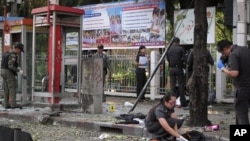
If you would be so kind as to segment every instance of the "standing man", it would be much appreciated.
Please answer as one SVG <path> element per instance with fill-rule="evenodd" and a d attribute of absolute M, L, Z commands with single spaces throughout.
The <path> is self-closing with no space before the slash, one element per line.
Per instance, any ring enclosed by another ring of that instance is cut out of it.
<path fill-rule="evenodd" d="M 169 66 L 170 84 L 170 90 L 172 93 L 178 93 L 178 92 L 176 92 L 176 81 L 178 81 L 178 87 L 179 93 L 180 99 L 181 107 L 185 107 L 187 106 L 186 99 L 184 93 L 184 83 L 185 85 L 184 69 L 183 71 L 185 64 L 185 50 L 180 45 L 180 39 L 178 38 L 174 38 L 173 41 L 173 43 L 169 50 L 167 52 L 167 61 L 169 62 Z"/>
<path fill-rule="evenodd" d="M 15 47 L 14 51 L 9 51 L 3 54 L 1 65 L 2 70 L 1 71 L 1 75 L 3 79 L 4 98 L 4 102 L 3 107 L 7 109 L 8 108 L 13 108 L 17 107 L 16 100 L 17 77 L 17 73 L 23 74 L 23 70 L 22 70 L 18 68 L 18 64 L 17 57 L 18 59 L 18 54 L 21 54 L 21 52 L 24 52 L 22 43 L 17 43 L 15 46 Z"/>
<path fill-rule="evenodd" d="M 110 62 L 110 61 L 106 53 L 103 51 L 104 47 L 102 44 L 99 44 L 97 48 L 99 49 L 97 50 L 96 54 L 93 55 L 94 58 L 102 58 L 103 60 L 103 87 L 105 86 L 105 82 L 106 78 L 105 80 L 108 70 L 111 71 Z M 106 102 L 106 98 L 104 94 L 104 91 L 103 93 L 103 102 Z"/>
<path fill-rule="evenodd" d="M 226 40 L 222 40 L 218 42 L 217 47 L 218 52 L 219 52 L 224 56 L 228 56 L 229 58 L 228 67 L 225 66 L 224 61 L 220 59 L 217 64 L 217 67 L 228 76 L 232 78 L 234 87 L 235 87 L 235 95 L 234 104 L 236 112 L 236 124 L 243 125 L 243 124 L 248 125 L 249 123 L 248 111 L 248 107 L 250 99 L 250 49 L 247 47 L 243 47 L 235 45 L 233 45 L 230 41 Z"/>
<path fill-rule="evenodd" d="M 146 55 L 147 51 L 146 53 L 146 47 L 142 45 L 142 46 L 139 47 L 139 50 L 136 57 L 135 63 L 134 63 L 136 67 L 136 78 L 137 86 L 136 88 L 137 98 L 139 97 L 140 93 L 142 90 L 147 81 L 146 73 L 146 69 L 148 61 Z M 145 100 L 146 100 L 145 95 L 146 89 L 143 93 L 143 95 L 139 101 L 142 102 Z"/>

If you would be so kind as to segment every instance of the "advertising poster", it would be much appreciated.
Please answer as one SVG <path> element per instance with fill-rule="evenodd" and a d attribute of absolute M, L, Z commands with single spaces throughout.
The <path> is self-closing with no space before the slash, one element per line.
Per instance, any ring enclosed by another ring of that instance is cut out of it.
<path fill-rule="evenodd" d="M 193 44 L 194 42 L 194 26 L 195 20 L 194 9 L 186 9 L 184 10 L 179 10 L 174 12 L 174 24 L 175 36 L 180 38 L 180 43 L 183 44 Z M 208 44 L 212 44 L 215 43 L 215 7 L 208 7 L 207 10 L 208 31 L 207 36 L 207 42 Z"/>
<path fill-rule="evenodd" d="M 165 30 L 166 26 L 165 13 L 165 4 L 164 0 L 138 0 L 137 2 L 133 0 L 134 1 L 127 1 L 111 3 L 107 3 L 101 4 L 76 7 L 85 10 L 85 14 L 83 18 L 83 34 L 82 40 L 83 42 L 83 49 L 87 50 L 90 49 L 96 49 L 98 44 L 103 44 L 105 47 L 105 49 L 121 49 L 138 48 L 138 46 L 143 45 L 147 46 L 147 48 L 160 48 L 165 47 Z"/>

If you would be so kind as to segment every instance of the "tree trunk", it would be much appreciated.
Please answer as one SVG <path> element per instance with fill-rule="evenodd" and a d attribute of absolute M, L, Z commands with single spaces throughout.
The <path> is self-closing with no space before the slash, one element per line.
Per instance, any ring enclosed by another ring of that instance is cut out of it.
<path fill-rule="evenodd" d="M 190 79 L 188 84 L 188 88 L 190 95 L 190 126 L 202 126 L 210 124 L 210 122 L 208 119 L 207 109 L 208 89 L 208 72 L 206 68 L 207 66 L 207 29 L 208 27 L 206 13 L 206 2 L 205 2 L 201 0 L 195 0 L 195 10 L 194 12 L 195 16 L 194 37 L 193 61 L 193 73 Z"/>

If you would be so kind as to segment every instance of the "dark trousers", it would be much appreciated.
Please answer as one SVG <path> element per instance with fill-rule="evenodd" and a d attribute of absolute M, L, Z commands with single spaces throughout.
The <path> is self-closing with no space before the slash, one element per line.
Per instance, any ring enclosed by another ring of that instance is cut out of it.
<path fill-rule="evenodd" d="M 145 124 L 148 132 L 152 134 L 152 138 L 159 138 L 164 137 L 164 138 L 172 136 L 161 126 L 162 125 L 158 122 L 160 121 L 154 121 L 156 122 L 148 123 L 146 122 Z M 170 118 L 167 119 L 166 119 L 168 123 L 171 128 L 175 128 L 174 127 L 176 124 L 178 129 L 182 126 L 184 120 L 180 119 Z"/>
<path fill-rule="evenodd" d="M 140 93 L 147 81 L 146 73 L 144 72 L 136 72 L 137 87 L 136 89 L 137 97 L 138 97 Z M 145 95 L 146 89 L 143 93 L 143 95 L 141 99 L 145 99 Z"/>
<path fill-rule="evenodd" d="M 249 125 L 248 108 L 249 103 L 250 99 L 250 88 L 236 88 L 235 99 L 234 104 L 236 112 L 235 111 L 236 115 L 236 124 L 241 125 Z"/>
<path fill-rule="evenodd" d="M 184 89 L 185 79 L 183 70 L 180 68 L 170 68 L 169 72 L 170 76 L 170 91 L 176 93 L 176 84 L 178 83 L 176 83 L 178 80 L 179 94 L 180 98 L 181 106 L 185 106 L 183 107 L 187 106 L 186 99 L 184 93 Z"/>

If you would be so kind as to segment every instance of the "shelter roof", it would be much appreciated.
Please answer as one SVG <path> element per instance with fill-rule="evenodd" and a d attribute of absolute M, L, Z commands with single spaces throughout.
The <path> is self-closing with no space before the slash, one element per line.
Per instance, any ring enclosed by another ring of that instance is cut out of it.
<path fill-rule="evenodd" d="M 32 9 L 32 12 L 30 13 L 35 14 L 44 13 L 50 11 L 56 11 L 68 13 L 77 14 L 81 15 L 84 14 L 84 10 L 76 8 L 69 7 L 56 5 L 52 5 L 43 7 Z"/>

